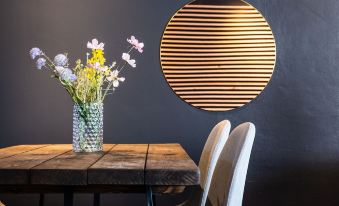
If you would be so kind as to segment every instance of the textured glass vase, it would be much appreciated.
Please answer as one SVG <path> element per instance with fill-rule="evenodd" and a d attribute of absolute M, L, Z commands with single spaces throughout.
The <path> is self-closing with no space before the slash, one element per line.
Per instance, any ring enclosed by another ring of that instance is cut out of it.
<path fill-rule="evenodd" d="M 103 150 L 103 103 L 89 103 L 87 104 L 81 104 L 83 105 L 74 104 L 73 113 L 73 152 L 95 152 Z"/>

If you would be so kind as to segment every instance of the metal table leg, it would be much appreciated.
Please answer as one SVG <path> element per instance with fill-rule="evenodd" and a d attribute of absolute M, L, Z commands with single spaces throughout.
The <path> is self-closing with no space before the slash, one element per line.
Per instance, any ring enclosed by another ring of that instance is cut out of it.
<path fill-rule="evenodd" d="M 73 206 L 73 193 L 72 189 L 66 189 L 64 193 L 64 206 Z"/>
<path fill-rule="evenodd" d="M 43 206 L 44 205 L 44 201 L 45 197 L 43 193 L 41 193 L 39 199 L 39 206 Z M 1 204 L 0 203 L 0 205 L 1 205 Z"/>
<path fill-rule="evenodd" d="M 100 206 L 100 193 L 94 193 L 94 199 L 93 206 Z"/>
<path fill-rule="evenodd" d="M 155 204 L 153 203 L 156 203 L 152 201 L 154 201 L 154 197 L 153 195 L 151 186 L 146 186 L 146 194 L 147 202 L 147 206 L 155 206 Z"/>

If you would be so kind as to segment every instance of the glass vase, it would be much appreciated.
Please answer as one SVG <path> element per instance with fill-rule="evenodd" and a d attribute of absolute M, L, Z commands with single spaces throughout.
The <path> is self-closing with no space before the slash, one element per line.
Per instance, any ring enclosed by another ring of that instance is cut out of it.
<path fill-rule="evenodd" d="M 84 104 L 74 104 L 73 111 L 73 152 L 97 152 L 103 150 L 103 103 L 88 103 Z"/>

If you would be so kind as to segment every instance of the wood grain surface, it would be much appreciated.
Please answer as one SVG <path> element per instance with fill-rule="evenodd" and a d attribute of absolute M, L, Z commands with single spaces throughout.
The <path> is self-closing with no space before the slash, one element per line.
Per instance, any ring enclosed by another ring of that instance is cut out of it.
<path fill-rule="evenodd" d="M 38 165 L 55 157 L 71 150 L 71 145 L 48 145 L 50 146 L 43 147 L 33 150 L 22 153 L 16 155 L 1 159 L 0 164 L 0 184 L 30 184 L 30 169 Z"/>
<path fill-rule="evenodd" d="M 48 145 L 17 145 L 19 146 L 14 146 L 3 148 L 0 149 L 0 159 L 16 155 L 17 154 L 23 153 L 29 151 L 43 147 Z"/>
<path fill-rule="evenodd" d="M 115 146 L 112 150 L 101 159 L 89 168 L 88 173 L 88 180 L 89 184 L 110 184 L 133 185 L 144 185 L 144 174 L 146 158 L 147 154 L 148 146 L 147 144 L 136 144 L 132 145 L 124 144 L 120 144 Z"/>
<path fill-rule="evenodd" d="M 71 145 L 22 145 L 0 149 L 0 153 L 2 156 L 0 163 L 0 183 L 1 191 L 9 190 L 14 191 L 20 186 L 21 190 L 37 190 L 44 187 L 51 190 L 68 186 L 80 188 L 84 190 L 92 188 L 96 188 L 100 191 L 100 184 L 104 189 L 110 186 L 116 187 L 114 191 L 124 188 L 126 188 L 122 190 L 127 191 L 129 186 L 133 190 L 140 186 L 149 185 L 153 185 L 158 191 L 162 191 L 167 193 L 183 191 L 183 187 L 177 187 L 180 186 L 199 185 L 199 169 L 193 161 L 179 144 L 105 144 L 103 152 L 87 153 L 73 153 Z"/>
<path fill-rule="evenodd" d="M 199 181 L 199 170 L 194 162 L 188 155 L 182 147 L 178 144 L 150 144 L 149 147 L 145 172 L 145 183 L 148 185 L 196 185 Z"/>
<path fill-rule="evenodd" d="M 114 145 L 110 144 L 108 145 L 104 145 L 104 151 L 100 152 L 86 153 L 78 153 L 70 151 L 54 158 L 39 165 L 31 169 L 31 184 L 40 184 L 63 185 L 87 185 L 87 170 L 90 166 L 96 162 L 108 152 Z"/>

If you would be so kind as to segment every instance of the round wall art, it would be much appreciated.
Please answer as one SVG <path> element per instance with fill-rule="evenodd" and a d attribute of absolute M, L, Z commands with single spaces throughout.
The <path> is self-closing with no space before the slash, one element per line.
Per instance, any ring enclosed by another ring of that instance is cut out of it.
<path fill-rule="evenodd" d="M 162 37 L 160 51 L 160 59 L 163 72 L 168 83 L 175 93 L 186 102 L 198 108 L 210 111 L 226 111 L 240 107 L 249 102 L 262 92 L 269 81 L 274 69 L 276 54 L 275 40 L 269 25 L 259 11 L 249 4 L 240 0 L 196 0 L 179 9 L 169 21 Z"/>

